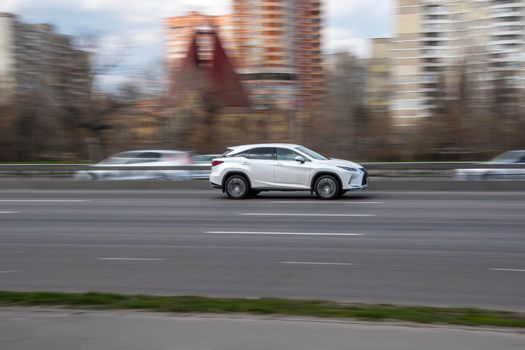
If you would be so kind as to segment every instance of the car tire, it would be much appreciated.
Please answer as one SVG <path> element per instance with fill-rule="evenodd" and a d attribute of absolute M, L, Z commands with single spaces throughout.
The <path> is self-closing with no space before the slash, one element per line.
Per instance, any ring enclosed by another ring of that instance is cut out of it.
<path fill-rule="evenodd" d="M 334 176 L 330 175 L 321 175 L 315 182 L 314 191 L 319 199 L 326 200 L 332 200 L 337 198 L 341 196 L 341 189 L 338 180 Z"/>
<path fill-rule="evenodd" d="M 247 180 L 244 176 L 240 175 L 233 175 L 228 177 L 225 183 L 225 192 L 229 198 L 237 200 L 244 199 L 250 194 L 250 188 L 249 184 Z"/>

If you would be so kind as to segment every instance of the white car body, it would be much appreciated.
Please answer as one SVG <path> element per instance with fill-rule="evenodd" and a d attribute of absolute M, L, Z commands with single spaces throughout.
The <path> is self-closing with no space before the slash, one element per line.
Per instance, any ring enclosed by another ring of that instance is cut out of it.
<path fill-rule="evenodd" d="M 255 144 L 229 148 L 230 151 L 220 158 L 214 159 L 210 180 L 212 186 L 225 190 L 225 180 L 232 174 L 243 174 L 249 181 L 250 190 L 259 191 L 269 191 L 273 190 L 286 191 L 314 191 L 314 183 L 317 177 L 323 174 L 330 174 L 339 181 L 339 190 L 343 193 L 347 191 L 367 189 L 368 185 L 368 174 L 362 166 L 354 162 L 336 159 L 320 159 L 322 156 L 300 145 L 292 144 Z M 275 149 L 275 154 L 271 158 L 269 153 L 265 160 L 250 155 L 250 150 Z M 296 160 L 294 154 L 303 158 L 304 162 Z M 287 156 L 278 156 L 283 154 Z"/>
<path fill-rule="evenodd" d="M 525 168 L 505 168 L 501 166 L 509 164 L 525 164 L 525 150 L 516 150 L 514 151 L 509 151 L 504 153 L 490 161 L 486 162 L 487 168 L 473 169 L 457 169 L 453 172 L 456 180 L 525 180 Z M 491 168 L 490 165 L 498 165 L 498 168 Z"/>
<path fill-rule="evenodd" d="M 90 170 L 86 170 L 80 171 L 75 174 L 75 179 L 80 180 L 187 180 L 191 179 L 191 172 L 188 170 L 182 170 L 162 169 L 168 167 L 187 165 L 191 165 L 191 153 L 183 151 L 159 150 L 142 150 L 140 151 L 132 151 L 119 153 L 112 156 L 99 163 L 92 165 Z M 125 170 L 128 168 L 153 167 L 159 167 L 155 170 Z M 123 168 L 118 170 L 103 168 L 116 167 Z"/>

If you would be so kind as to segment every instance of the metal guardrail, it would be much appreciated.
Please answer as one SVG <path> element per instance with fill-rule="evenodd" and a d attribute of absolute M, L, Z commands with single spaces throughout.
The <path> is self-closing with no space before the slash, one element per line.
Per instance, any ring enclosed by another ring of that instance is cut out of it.
<path fill-rule="evenodd" d="M 361 164 L 370 170 L 418 170 L 441 171 L 460 169 L 506 169 L 510 168 L 515 169 L 525 169 L 525 163 L 521 164 L 494 164 L 474 162 L 373 162 L 365 163 L 367 162 Z"/>
<path fill-rule="evenodd" d="M 104 170 L 117 171 L 121 170 L 132 171 L 176 170 L 205 170 L 210 166 L 202 165 L 160 166 L 97 166 L 81 164 L 0 164 L 0 173 L 14 173 L 33 172 L 54 173 L 67 172 Z M 373 162 L 365 163 L 361 164 L 368 170 L 385 170 L 420 171 L 444 171 L 458 169 L 525 169 L 525 164 L 493 164 L 465 162 L 401 162 L 397 163 L 383 162 Z"/>
<path fill-rule="evenodd" d="M 202 170 L 210 167 L 204 164 L 183 165 L 171 166 L 97 166 L 82 164 L 0 164 L 0 172 L 68 172 L 96 170 L 129 170 L 133 171 L 142 170 Z M 368 170 L 427 170 L 432 171 L 462 169 L 525 169 L 525 164 L 495 164 L 483 163 L 461 162 L 402 162 L 398 163 L 382 162 L 372 162 L 368 163 L 360 163 Z"/>
<path fill-rule="evenodd" d="M 189 173 L 197 174 L 210 171 L 210 166 L 204 165 L 165 166 L 97 166 L 81 164 L 0 164 L 0 177 L 6 178 L 31 177 L 56 178 L 73 178 L 77 172 L 98 172 L 113 171 L 136 172 L 161 171 L 186 171 Z"/>
<path fill-rule="evenodd" d="M 44 189 L 111 190 L 127 190 L 131 189 L 156 190 L 178 190 L 209 189 L 211 185 L 206 181 L 95 181 L 63 181 L 73 179 L 77 171 L 115 170 L 138 171 L 180 170 L 185 171 L 194 171 L 195 175 L 208 170 L 210 166 L 202 165 L 168 166 L 164 167 L 138 166 L 113 166 L 97 167 L 90 165 L 78 164 L 0 164 L 0 190 L 11 189 Z M 507 165 L 495 164 L 450 162 L 446 163 L 417 162 L 411 163 L 379 163 L 360 163 L 368 169 L 373 181 L 372 189 L 383 191 L 525 191 L 525 181 L 455 181 L 453 169 L 489 169 L 504 168 L 525 169 L 525 164 L 513 164 Z M 189 178 L 204 178 L 194 176 Z"/>
<path fill-rule="evenodd" d="M 130 171 L 140 171 L 169 170 L 201 170 L 209 168 L 209 166 L 203 165 L 166 166 L 97 166 L 78 164 L 26 164 L 21 165 L 13 164 L 2 164 L 0 167 L 0 172 L 65 172 L 88 171 L 94 171 L 98 170 L 107 171 L 117 171 L 121 170 Z"/>

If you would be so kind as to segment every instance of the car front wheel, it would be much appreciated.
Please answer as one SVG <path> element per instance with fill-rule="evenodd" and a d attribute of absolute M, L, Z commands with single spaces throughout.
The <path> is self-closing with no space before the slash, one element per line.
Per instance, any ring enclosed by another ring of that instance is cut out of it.
<path fill-rule="evenodd" d="M 331 200 L 336 198 L 340 196 L 341 192 L 339 183 L 335 177 L 330 175 L 324 175 L 318 178 L 315 184 L 314 189 L 316 194 L 318 198 L 325 200 Z"/>
<path fill-rule="evenodd" d="M 242 199 L 246 198 L 249 194 L 250 190 L 248 182 L 244 176 L 238 175 L 233 175 L 227 179 L 225 186 L 225 191 L 230 199 Z"/>

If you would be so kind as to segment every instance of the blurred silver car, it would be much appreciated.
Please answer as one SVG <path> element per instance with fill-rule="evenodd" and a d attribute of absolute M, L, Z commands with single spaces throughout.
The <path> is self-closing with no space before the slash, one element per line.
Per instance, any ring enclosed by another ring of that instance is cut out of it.
<path fill-rule="evenodd" d="M 191 178 L 191 172 L 188 170 L 182 170 L 162 169 L 165 167 L 192 165 L 192 156 L 191 152 L 166 150 L 141 150 L 139 151 L 129 151 L 116 154 L 96 164 L 91 166 L 89 170 L 79 171 L 75 174 L 75 179 L 82 180 L 183 180 L 187 180 Z M 158 169 L 152 170 L 126 170 L 125 167 L 158 167 Z M 122 167 L 122 169 L 116 170 L 112 169 L 104 170 L 108 167 Z"/>
<path fill-rule="evenodd" d="M 194 166 L 200 168 L 199 170 L 192 170 L 192 179 L 199 179 L 208 180 L 211 174 L 212 162 L 213 159 L 220 157 L 220 154 L 207 154 L 203 155 L 194 155 L 192 160 Z"/>
<path fill-rule="evenodd" d="M 455 178 L 458 180 L 495 180 L 499 179 L 512 180 L 525 180 L 525 168 L 522 169 L 518 168 L 502 168 L 501 165 L 510 164 L 525 164 L 525 150 L 515 150 L 513 151 L 508 151 L 489 161 L 484 163 L 488 167 L 483 169 L 455 169 Z M 490 168 L 490 165 L 498 165 L 498 168 Z"/>

